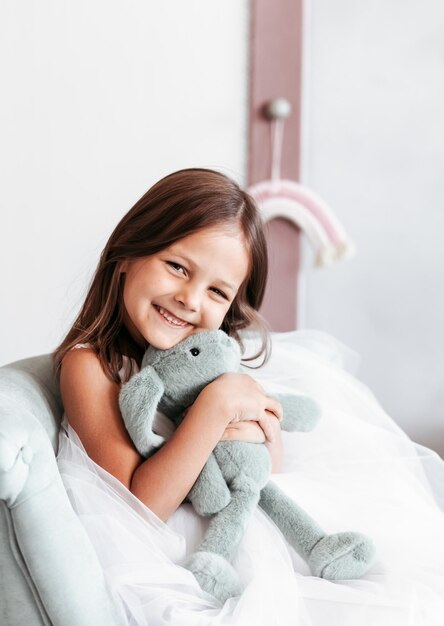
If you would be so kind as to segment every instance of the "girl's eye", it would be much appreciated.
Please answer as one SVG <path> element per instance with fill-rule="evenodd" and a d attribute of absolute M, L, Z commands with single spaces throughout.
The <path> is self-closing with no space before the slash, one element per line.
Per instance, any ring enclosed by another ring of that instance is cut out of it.
<path fill-rule="evenodd" d="M 185 269 L 179 264 L 174 262 L 168 261 L 167 260 L 167 264 L 177 271 L 182 272 L 180 273 L 185 273 Z"/>
<path fill-rule="evenodd" d="M 218 295 L 219 295 L 225 299 L 228 299 L 225 293 L 216 288 L 212 288 L 213 291 Z"/>
<path fill-rule="evenodd" d="M 178 263 L 171 261 L 166 261 L 166 263 L 176 271 L 183 274 L 186 274 L 186 269 Z M 211 288 L 212 291 L 221 297 L 227 300 L 229 300 L 228 299 L 227 295 L 223 292 L 216 288 Z"/>

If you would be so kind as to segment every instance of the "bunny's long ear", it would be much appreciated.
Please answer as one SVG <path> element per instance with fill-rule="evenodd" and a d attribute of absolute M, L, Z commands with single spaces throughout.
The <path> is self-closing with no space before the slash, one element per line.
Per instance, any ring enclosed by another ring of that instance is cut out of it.
<path fill-rule="evenodd" d="M 154 452 L 164 443 L 165 439 L 153 432 L 153 422 L 158 404 L 164 392 L 164 386 L 156 371 L 149 365 L 143 369 L 122 386 L 119 397 L 119 405 L 126 428 L 137 449 L 142 456 L 147 457 Z"/>
<path fill-rule="evenodd" d="M 283 419 L 281 423 L 281 429 L 287 431 L 310 431 L 314 429 L 317 424 L 322 413 L 321 407 L 319 403 L 309 396 L 290 394 L 273 394 L 273 397 L 281 403 L 283 410 Z"/>

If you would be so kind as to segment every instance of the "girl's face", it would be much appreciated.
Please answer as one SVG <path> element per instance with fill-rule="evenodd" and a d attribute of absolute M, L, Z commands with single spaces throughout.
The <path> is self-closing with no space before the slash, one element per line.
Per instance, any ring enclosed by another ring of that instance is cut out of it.
<path fill-rule="evenodd" d="M 214 330 L 220 328 L 227 312 L 249 270 L 250 258 L 243 233 L 238 226 L 227 227 L 219 226 L 203 229 L 179 240 L 166 249 L 144 258 L 124 262 L 121 271 L 126 274 L 123 292 L 124 322 L 134 339 L 144 347 L 148 344 L 160 349 L 168 349 L 190 335 L 203 330 Z"/>

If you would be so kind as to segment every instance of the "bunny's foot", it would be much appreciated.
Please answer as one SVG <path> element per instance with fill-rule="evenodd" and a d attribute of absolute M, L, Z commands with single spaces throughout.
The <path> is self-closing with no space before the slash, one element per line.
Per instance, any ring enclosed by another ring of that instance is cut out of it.
<path fill-rule="evenodd" d="M 199 583 L 202 589 L 217 598 L 223 603 L 230 598 L 240 594 L 241 592 L 238 575 L 234 569 L 226 559 L 219 555 L 214 553 L 203 551 L 199 551 L 191 555 L 191 556 L 185 564 L 186 568 L 191 571 Z"/>
<path fill-rule="evenodd" d="M 372 541 L 364 535 L 353 532 L 344 532 L 323 537 L 313 548 L 309 557 L 308 562 L 314 575 L 331 580 L 342 580 L 359 578 L 366 573 L 373 563 L 375 551 Z"/>

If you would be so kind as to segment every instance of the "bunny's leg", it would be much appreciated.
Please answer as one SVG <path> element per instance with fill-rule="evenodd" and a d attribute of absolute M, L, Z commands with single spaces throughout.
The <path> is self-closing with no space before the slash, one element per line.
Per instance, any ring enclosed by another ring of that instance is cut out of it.
<path fill-rule="evenodd" d="M 375 550 L 372 541 L 363 534 L 352 532 L 346 532 L 328 535 L 320 527 L 307 513 L 273 483 L 269 483 L 261 490 L 260 505 L 280 529 L 287 540 L 293 547 L 308 563 L 314 575 L 331 580 L 355 579 L 365 574 L 373 562 Z"/>
<path fill-rule="evenodd" d="M 304 560 L 308 561 L 313 548 L 326 534 L 318 524 L 300 507 L 274 484 L 269 482 L 262 490 L 260 496 L 260 506 L 272 519 L 282 532 L 287 540 Z"/>
<path fill-rule="evenodd" d="M 206 516 L 212 515 L 218 512 L 225 507 L 230 502 L 231 496 L 230 491 L 223 476 L 217 461 L 212 452 L 187 497 L 191 502 L 194 508 L 199 515 Z"/>
<path fill-rule="evenodd" d="M 241 592 L 237 573 L 228 561 L 232 556 L 242 539 L 247 522 L 259 501 L 259 488 L 255 480 L 240 473 L 230 484 L 231 492 L 231 499 L 228 505 L 211 519 L 207 532 L 197 552 L 192 555 L 185 565 L 194 575 L 203 589 L 223 602 Z"/>

